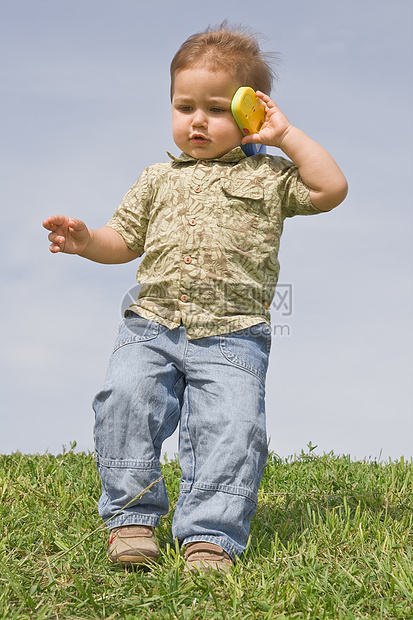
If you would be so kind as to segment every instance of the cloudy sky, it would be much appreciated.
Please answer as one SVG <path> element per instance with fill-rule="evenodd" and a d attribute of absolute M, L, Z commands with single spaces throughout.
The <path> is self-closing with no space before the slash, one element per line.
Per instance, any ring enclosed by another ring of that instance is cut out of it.
<path fill-rule="evenodd" d="M 268 429 L 272 449 L 282 457 L 302 452 L 311 440 L 319 453 L 332 451 L 356 458 L 413 458 L 412 373 L 412 191 L 412 55 L 413 2 L 409 0 L 294 0 L 261 0 L 255 17 L 247 0 L 210 0 L 199 5 L 191 0 L 0 0 L 1 216 L 1 417 L 0 452 L 58 452 L 75 440 L 80 450 L 93 450 L 91 398 L 101 388 L 119 321 L 122 300 L 134 283 L 138 262 L 117 266 L 98 265 L 73 256 L 50 254 L 42 219 L 57 212 L 81 218 L 92 228 L 104 225 L 128 189 L 148 164 L 166 160 L 166 149 L 178 155 L 170 131 L 169 62 L 187 36 L 228 19 L 230 23 L 243 23 L 262 35 L 262 48 L 280 53 L 274 98 L 291 121 L 331 151 L 348 178 L 350 190 L 345 203 L 327 215 L 289 219 L 282 240 L 280 289 L 272 310 L 274 335 L 267 394 Z M 164 447 L 171 457 L 177 449 L 174 437 Z"/>

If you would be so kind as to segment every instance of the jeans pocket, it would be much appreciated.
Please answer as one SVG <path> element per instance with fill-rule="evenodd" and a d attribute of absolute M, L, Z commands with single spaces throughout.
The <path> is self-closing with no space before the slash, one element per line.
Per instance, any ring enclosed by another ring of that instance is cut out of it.
<path fill-rule="evenodd" d="M 125 317 L 121 322 L 117 339 L 114 346 L 113 353 L 120 348 L 127 345 L 151 340 L 157 337 L 159 333 L 159 323 L 148 320 L 128 310 Z"/>
<path fill-rule="evenodd" d="M 231 363 L 255 375 L 265 384 L 266 372 L 267 372 L 271 340 L 271 331 L 269 326 L 265 323 L 261 323 L 244 329 L 225 334 L 220 336 L 220 349 L 225 358 Z"/>

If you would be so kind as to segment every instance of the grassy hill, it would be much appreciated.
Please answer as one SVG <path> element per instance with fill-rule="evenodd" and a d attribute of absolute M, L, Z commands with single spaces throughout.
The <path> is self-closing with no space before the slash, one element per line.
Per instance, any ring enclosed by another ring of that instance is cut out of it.
<path fill-rule="evenodd" d="M 101 489 L 92 455 L 70 451 L 57 456 L 16 454 L 0 456 L 0 618 L 15 619 L 169 619 L 310 619 L 413 618 L 413 517 L 412 512 L 413 462 L 352 462 L 349 458 L 332 454 L 316 455 L 311 443 L 307 452 L 290 459 L 281 459 L 271 453 L 260 492 L 260 504 L 252 525 L 250 546 L 232 572 L 228 576 L 184 575 L 182 561 L 170 533 L 172 510 L 163 521 L 157 531 L 159 543 L 164 552 L 159 565 L 152 571 L 127 571 L 106 562 L 107 535 L 95 510 Z M 163 474 L 167 484 L 172 508 L 177 498 L 180 475 L 178 461 L 163 463 Z"/>

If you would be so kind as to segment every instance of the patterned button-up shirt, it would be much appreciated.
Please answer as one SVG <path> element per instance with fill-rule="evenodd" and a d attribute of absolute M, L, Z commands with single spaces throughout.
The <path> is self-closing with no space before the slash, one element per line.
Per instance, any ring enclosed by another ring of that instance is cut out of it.
<path fill-rule="evenodd" d="M 246 157 L 241 148 L 237 147 L 217 160 L 198 160 L 184 154 L 168 162 L 155 164 L 147 168 L 136 183 L 125 196 L 108 225 L 120 233 L 129 247 L 143 257 L 137 275 L 141 288 L 138 299 L 131 305 L 131 310 L 143 317 L 160 323 L 171 329 L 183 324 L 190 339 L 226 333 L 264 322 L 270 323 L 270 309 L 279 273 L 278 251 L 284 218 L 293 216 L 320 213 L 310 202 L 309 189 L 302 181 L 294 164 L 284 158 L 265 154 Z"/>

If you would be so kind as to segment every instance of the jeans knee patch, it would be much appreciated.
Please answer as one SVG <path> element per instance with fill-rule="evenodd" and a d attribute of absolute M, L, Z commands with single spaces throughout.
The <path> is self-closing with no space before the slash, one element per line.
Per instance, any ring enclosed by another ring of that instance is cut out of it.
<path fill-rule="evenodd" d="M 160 472 L 159 461 L 155 460 L 142 461 L 129 459 L 117 459 L 105 458 L 96 453 L 97 468 L 102 482 L 102 491 L 98 506 L 99 512 L 105 523 L 111 522 L 110 528 L 125 524 L 141 523 L 156 526 L 159 520 L 159 516 L 168 512 L 169 505 L 164 482 Z"/>
<path fill-rule="evenodd" d="M 252 504 L 256 506 L 258 502 L 257 493 L 246 488 L 230 485 L 211 483 L 207 483 L 198 482 L 193 484 L 193 488 L 201 492 L 203 491 L 207 492 L 218 493 L 218 492 L 240 497 L 249 500 Z"/>
<path fill-rule="evenodd" d="M 155 498 L 159 493 L 158 485 L 153 483 L 157 482 L 161 475 L 160 465 L 159 461 L 155 459 L 150 461 L 141 461 L 126 459 L 111 459 L 102 457 L 96 453 L 96 460 L 97 468 L 101 478 L 102 484 L 107 494 L 112 497 L 124 493 L 126 497 L 138 497 L 141 492 L 144 496 L 151 487 L 150 495 Z"/>
<path fill-rule="evenodd" d="M 160 465 L 159 461 L 155 459 L 153 460 L 146 460 L 124 459 L 115 459 L 102 457 L 100 454 L 96 454 L 96 460 L 97 466 L 118 469 L 132 469 L 148 470 L 159 469 Z"/>

